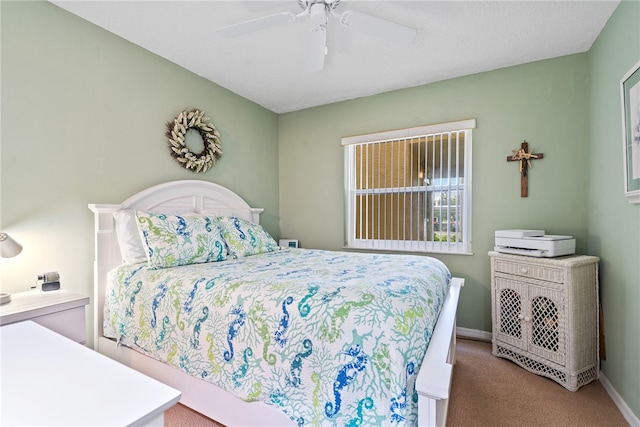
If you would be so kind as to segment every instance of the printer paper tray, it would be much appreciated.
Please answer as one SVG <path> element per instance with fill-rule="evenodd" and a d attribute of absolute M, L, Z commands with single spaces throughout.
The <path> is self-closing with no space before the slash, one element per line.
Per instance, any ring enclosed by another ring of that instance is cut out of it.
<path fill-rule="evenodd" d="M 519 248 L 504 246 L 495 246 L 494 250 L 498 252 L 511 254 L 528 256 L 537 257 L 549 257 L 547 258 L 570 255 L 575 254 L 575 250 L 571 248 L 565 248 L 549 250 L 531 249 L 523 248 Z"/>
<path fill-rule="evenodd" d="M 511 254 L 538 257 L 545 257 L 545 251 L 534 249 L 516 248 L 510 247 L 494 246 L 494 250 L 498 252 Z"/>

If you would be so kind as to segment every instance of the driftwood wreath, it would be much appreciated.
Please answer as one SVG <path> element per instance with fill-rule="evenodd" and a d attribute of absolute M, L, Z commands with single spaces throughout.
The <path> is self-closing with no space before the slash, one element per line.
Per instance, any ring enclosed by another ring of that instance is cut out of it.
<path fill-rule="evenodd" d="M 185 168 L 197 173 L 204 172 L 213 167 L 218 159 L 220 159 L 222 155 L 220 136 L 213 124 L 209 122 L 209 118 L 204 116 L 205 112 L 197 109 L 181 112 L 174 120 L 167 123 L 167 130 L 166 135 L 168 139 L 172 156 Z M 203 140 L 204 148 L 200 153 L 194 153 L 187 146 L 186 141 L 186 134 L 189 129 L 193 129 L 199 133 Z"/>

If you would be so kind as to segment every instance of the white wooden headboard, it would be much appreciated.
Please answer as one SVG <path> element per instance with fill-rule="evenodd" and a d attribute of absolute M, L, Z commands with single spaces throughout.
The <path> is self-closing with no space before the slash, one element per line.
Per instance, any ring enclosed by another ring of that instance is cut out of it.
<path fill-rule="evenodd" d="M 97 351 L 102 332 L 107 273 L 122 263 L 122 258 L 119 247 L 115 227 L 114 213 L 120 210 L 134 209 L 160 213 L 180 212 L 209 213 L 217 215 L 236 216 L 259 224 L 259 217 L 264 209 L 250 207 L 242 198 L 232 191 L 220 185 L 211 182 L 198 180 L 182 180 L 164 183 L 150 187 L 133 195 L 120 204 L 89 204 L 89 209 L 94 212 L 95 255 L 94 266 L 94 345 Z"/>

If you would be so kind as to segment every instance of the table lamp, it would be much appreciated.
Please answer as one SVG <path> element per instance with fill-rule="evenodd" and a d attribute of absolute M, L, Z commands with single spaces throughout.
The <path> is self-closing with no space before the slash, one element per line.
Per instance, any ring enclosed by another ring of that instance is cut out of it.
<path fill-rule="evenodd" d="M 10 236 L 4 232 L 0 232 L 0 257 L 5 258 L 10 258 L 18 255 L 22 250 L 22 246 L 17 242 Z"/>
<path fill-rule="evenodd" d="M 4 258 L 8 258 L 16 256 L 22 251 L 22 246 L 7 234 L 3 232 L 0 232 L 0 257 Z M 0 304 L 4 304 L 10 302 L 11 298 L 10 294 L 4 293 L 0 293 Z"/>

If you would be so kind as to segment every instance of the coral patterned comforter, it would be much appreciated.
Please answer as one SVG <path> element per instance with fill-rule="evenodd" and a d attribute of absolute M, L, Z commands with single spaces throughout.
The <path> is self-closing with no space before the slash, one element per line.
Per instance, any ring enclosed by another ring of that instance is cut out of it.
<path fill-rule="evenodd" d="M 444 264 L 435 259 L 421 256 L 350 253 L 300 249 L 284 249 L 234 260 L 153 270 L 143 264 L 123 265 L 110 272 L 105 311 L 104 334 L 192 375 L 210 382 L 247 401 L 260 400 L 279 408 L 299 425 L 417 425 L 417 398 L 414 382 L 448 290 L 451 276 Z"/>

